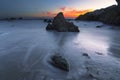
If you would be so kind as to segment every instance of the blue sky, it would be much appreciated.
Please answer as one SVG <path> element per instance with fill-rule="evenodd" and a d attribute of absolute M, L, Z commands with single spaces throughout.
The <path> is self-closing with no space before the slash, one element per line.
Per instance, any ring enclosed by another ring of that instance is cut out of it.
<path fill-rule="evenodd" d="M 9 16 L 32 16 L 32 15 L 34 16 L 35 14 L 41 14 L 47 12 L 53 12 L 60 11 L 61 8 L 65 7 L 67 9 L 80 10 L 95 9 L 103 8 L 111 5 L 116 4 L 115 0 L 0 0 L 0 17 Z M 40 15 L 36 15 L 38 16 Z"/>

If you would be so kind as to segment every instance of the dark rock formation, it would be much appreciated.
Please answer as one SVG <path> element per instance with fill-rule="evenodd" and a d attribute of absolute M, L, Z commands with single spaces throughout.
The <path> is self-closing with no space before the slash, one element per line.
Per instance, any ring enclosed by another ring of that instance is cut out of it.
<path fill-rule="evenodd" d="M 51 59 L 50 63 L 54 66 L 65 71 L 69 71 L 69 65 L 66 59 L 59 55 L 55 55 L 51 57 Z"/>
<path fill-rule="evenodd" d="M 120 0 L 116 0 L 118 4 L 119 7 L 120 5 Z"/>
<path fill-rule="evenodd" d="M 114 5 L 103 9 L 92 11 L 94 12 L 89 12 L 84 15 L 81 15 L 75 19 L 78 20 L 88 20 L 99 21 L 110 24 L 120 25 L 120 6 L 119 8 L 120 4 L 120 0 L 116 0 L 118 3 L 118 5 Z"/>
<path fill-rule="evenodd" d="M 55 30 L 59 32 L 79 32 L 79 30 L 77 26 L 76 26 L 72 23 L 66 21 L 62 12 L 58 13 L 56 17 L 54 19 L 52 23 L 53 24 L 48 24 L 46 28 L 46 30 Z"/>
<path fill-rule="evenodd" d="M 51 23 L 53 21 L 50 19 L 44 19 L 44 22 Z"/>

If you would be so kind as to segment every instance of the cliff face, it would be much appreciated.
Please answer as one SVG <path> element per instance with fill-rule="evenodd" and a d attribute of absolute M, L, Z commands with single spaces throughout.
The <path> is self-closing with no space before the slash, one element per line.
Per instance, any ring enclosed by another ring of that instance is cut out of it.
<path fill-rule="evenodd" d="M 95 20 L 93 21 L 99 21 L 110 24 L 120 25 L 120 0 L 116 0 L 118 4 L 119 5 L 113 5 L 109 7 L 102 9 L 93 11 L 93 12 L 86 13 L 85 15 L 81 15 L 76 18 L 76 20 L 93 20 L 91 21 Z"/>

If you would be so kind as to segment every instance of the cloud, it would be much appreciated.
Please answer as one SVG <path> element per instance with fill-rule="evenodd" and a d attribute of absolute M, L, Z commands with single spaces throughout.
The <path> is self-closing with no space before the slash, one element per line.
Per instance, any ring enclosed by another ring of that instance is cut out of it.
<path fill-rule="evenodd" d="M 60 7 L 60 10 L 65 11 L 66 9 L 66 7 L 62 7 L 61 9 Z"/>
<path fill-rule="evenodd" d="M 53 11 L 47 11 L 49 12 L 44 12 L 36 13 L 29 16 L 38 17 L 52 17 L 56 16 L 57 13 L 51 12 Z"/>
<path fill-rule="evenodd" d="M 65 11 L 64 14 L 66 17 L 76 17 L 80 15 L 82 15 L 93 10 L 90 9 L 86 9 L 88 10 L 77 10 Z"/>
<path fill-rule="evenodd" d="M 68 18 L 75 18 L 79 16 L 80 15 L 82 15 L 88 12 L 93 11 L 92 9 L 80 10 L 74 8 L 66 7 L 62 7 L 60 8 L 56 11 L 52 11 L 44 12 L 37 14 L 35 14 L 35 16 L 46 17 L 55 17 L 58 12 L 63 12 L 65 17 Z"/>
<path fill-rule="evenodd" d="M 65 17 L 70 18 L 74 18 L 80 15 L 82 15 L 88 12 L 93 11 L 92 9 L 80 10 L 73 8 L 65 7 L 61 7 L 63 8 L 59 8 L 59 12 L 63 12 Z"/>

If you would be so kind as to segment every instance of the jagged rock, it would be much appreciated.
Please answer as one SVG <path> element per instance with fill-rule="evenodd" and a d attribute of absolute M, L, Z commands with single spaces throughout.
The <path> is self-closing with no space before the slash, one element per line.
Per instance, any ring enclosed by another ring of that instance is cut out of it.
<path fill-rule="evenodd" d="M 59 32 L 79 32 L 79 30 L 77 26 L 72 23 L 66 21 L 62 12 L 60 12 L 60 14 L 59 12 L 55 18 L 54 16 L 54 19 L 51 25 L 49 24 L 47 25 L 46 30 L 55 30 Z"/>
<path fill-rule="evenodd" d="M 118 4 L 119 5 L 113 5 L 109 7 L 98 10 L 92 11 L 94 12 L 89 12 L 84 15 L 81 15 L 76 18 L 76 20 L 86 20 L 99 21 L 110 24 L 120 25 L 120 0 L 116 0 Z"/>
<path fill-rule="evenodd" d="M 53 30 L 54 28 L 52 24 L 48 23 L 47 28 L 46 26 L 46 30 Z"/>
<path fill-rule="evenodd" d="M 60 69 L 65 71 L 69 71 L 69 65 L 66 59 L 59 55 L 55 55 L 51 57 L 51 59 L 50 63 L 54 66 Z"/>

